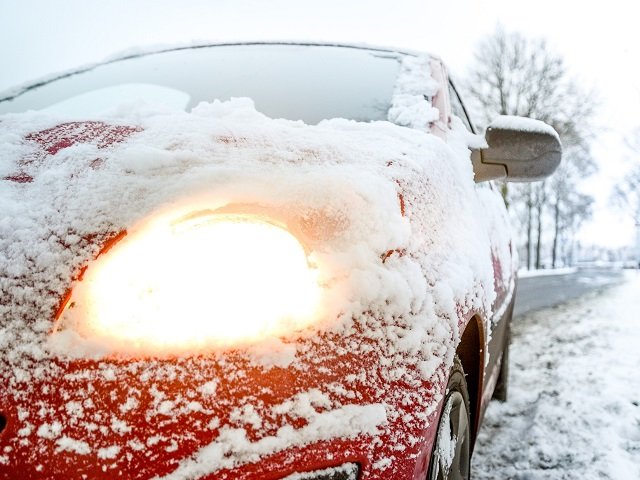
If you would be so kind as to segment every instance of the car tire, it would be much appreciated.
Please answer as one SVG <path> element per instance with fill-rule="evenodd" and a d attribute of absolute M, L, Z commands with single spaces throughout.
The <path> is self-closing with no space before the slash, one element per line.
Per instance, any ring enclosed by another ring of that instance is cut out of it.
<path fill-rule="evenodd" d="M 493 393 L 492 398 L 505 403 L 508 399 L 508 389 L 509 367 L 509 358 L 510 338 L 507 337 L 505 345 L 503 349 L 500 370 L 497 382 Z"/>
<path fill-rule="evenodd" d="M 448 382 L 445 397 L 440 415 L 427 478 L 429 480 L 468 480 L 470 476 L 471 432 L 469 397 L 464 371 L 460 360 L 456 355 Z"/>

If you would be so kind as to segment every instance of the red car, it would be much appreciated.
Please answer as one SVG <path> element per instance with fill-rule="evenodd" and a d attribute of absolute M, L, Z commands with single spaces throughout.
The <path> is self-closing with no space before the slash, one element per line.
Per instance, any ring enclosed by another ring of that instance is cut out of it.
<path fill-rule="evenodd" d="M 236 44 L 194 46 L 135 55 L 65 74 L 6 94 L 0 100 L 0 383 L 0 478 L 272 479 L 305 480 L 469 478 L 470 455 L 486 406 L 493 395 L 505 399 L 509 326 L 516 285 L 516 260 L 503 200 L 489 179 L 533 181 L 551 174 L 561 159 L 558 135 L 541 121 L 499 116 L 481 138 L 474 129 L 440 59 L 423 54 L 353 46 L 294 44 Z"/>

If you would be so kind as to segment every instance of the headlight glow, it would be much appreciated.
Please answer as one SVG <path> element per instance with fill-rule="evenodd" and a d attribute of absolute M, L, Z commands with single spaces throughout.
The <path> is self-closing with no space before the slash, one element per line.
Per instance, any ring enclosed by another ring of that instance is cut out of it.
<path fill-rule="evenodd" d="M 205 348 L 251 342 L 267 336 L 281 336 L 309 325 L 314 319 L 319 299 L 317 271 L 309 265 L 304 248 L 294 236 L 282 227 L 253 216 L 202 213 L 169 222 L 166 217 L 149 223 L 120 242 L 89 266 L 82 281 L 75 288 L 68 308 L 61 317 L 61 328 L 70 325 L 85 338 L 122 346 L 124 350 L 179 351 L 197 351 Z"/>

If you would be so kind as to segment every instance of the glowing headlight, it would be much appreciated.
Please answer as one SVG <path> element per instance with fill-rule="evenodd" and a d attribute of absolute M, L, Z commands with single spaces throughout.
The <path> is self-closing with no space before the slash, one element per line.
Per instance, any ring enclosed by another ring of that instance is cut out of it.
<path fill-rule="evenodd" d="M 199 214 L 173 222 L 161 219 L 126 237 L 90 266 L 72 295 L 70 306 L 61 318 L 61 325 L 70 324 L 84 337 L 123 346 L 127 349 L 158 350 L 198 350 L 204 347 L 250 342 L 267 335 L 281 335 L 306 326 L 312 321 L 320 295 L 315 270 L 308 265 L 306 254 L 298 240 L 285 229 L 260 219 L 239 215 Z"/>

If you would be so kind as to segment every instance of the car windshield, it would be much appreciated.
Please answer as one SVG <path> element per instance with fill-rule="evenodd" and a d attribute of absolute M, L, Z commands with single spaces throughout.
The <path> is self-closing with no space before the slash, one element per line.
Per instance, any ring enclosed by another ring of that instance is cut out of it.
<path fill-rule="evenodd" d="M 393 52 L 347 47 L 274 44 L 249 44 L 184 48 L 114 61 L 31 88 L 16 97 L 0 100 L 0 114 L 36 110 L 75 115 L 97 114 L 131 102 L 161 103 L 188 111 L 203 101 L 227 100 L 233 97 L 248 97 L 254 100 L 256 109 L 273 118 L 284 118 L 314 124 L 324 119 L 344 118 L 362 121 L 386 120 L 403 54 Z"/>

